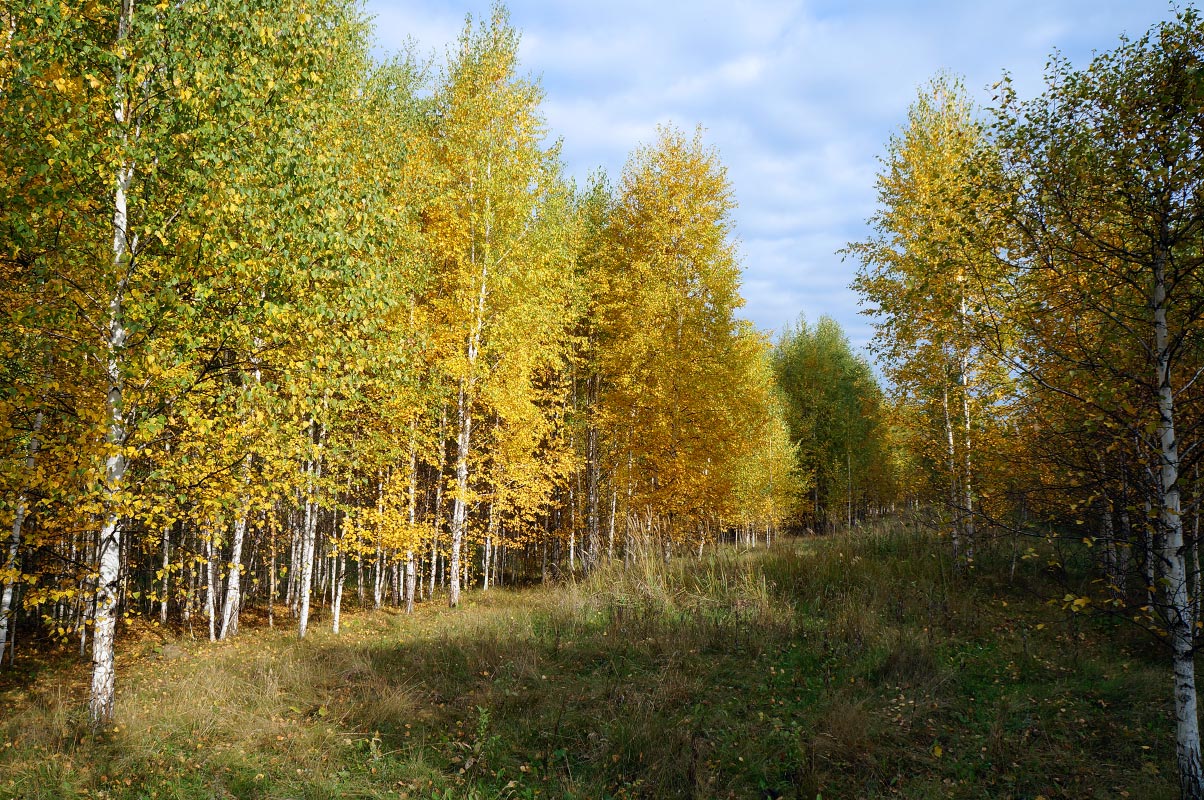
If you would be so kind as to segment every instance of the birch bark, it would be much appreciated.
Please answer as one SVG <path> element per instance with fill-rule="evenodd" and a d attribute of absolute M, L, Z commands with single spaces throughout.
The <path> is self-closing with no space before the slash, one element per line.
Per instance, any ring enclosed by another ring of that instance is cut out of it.
<path fill-rule="evenodd" d="M 1159 522 L 1163 532 L 1158 553 L 1163 581 L 1164 606 L 1172 653 L 1177 756 L 1182 797 L 1196 800 L 1204 796 L 1204 779 L 1202 775 L 1197 696 L 1194 667 L 1194 648 L 1189 584 L 1179 482 L 1180 455 L 1175 430 L 1175 409 L 1171 370 L 1171 349 L 1167 317 L 1166 248 L 1154 257 L 1153 300 L 1158 411 L 1159 477 L 1160 500 Z"/>
<path fill-rule="evenodd" d="M 102 482 L 102 523 L 97 544 L 98 575 L 95 600 L 91 692 L 88 717 L 95 729 L 112 719 L 115 697 L 114 661 L 118 580 L 120 571 L 122 530 L 118 501 L 126 470 L 125 446 L 127 437 L 124 404 L 123 368 L 126 335 L 124 312 L 124 291 L 133 268 L 134 250 L 128 219 L 128 195 L 134 173 L 134 164 L 126 162 L 117 168 L 114 182 L 112 236 L 112 268 L 116 280 L 109 306 L 109 318 L 103 347 L 106 357 L 106 440 L 108 452 Z M 113 114 L 124 144 L 128 144 L 130 123 L 123 67 L 117 66 Z M 123 57 L 133 18 L 135 0 L 122 0 L 119 11 L 115 46 L 119 57 Z"/>
<path fill-rule="evenodd" d="M 235 521 L 225 599 L 223 605 L 222 619 L 219 637 L 222 640 L 237 633 L 238 627 L 239 608 L 241 601 L 241 586 L 242 552 L 247 524 L 248 509 L 245 500 Z M 244 457 L 244 472 L 248 484 L 250 454 Z"/>
<path fill-rule="evenodd" d="M 304 522 L 302 534 L 298 595 L 299 638 L 305 638 L 308 626 L 316 544 L 316 534 L 318 510 L 316 499 L 316 483 L 321 475 L 321 460 L 316 454 L 313 460 L 308 464 Z M 317 425 L 311 421 L 311 427 Z"/>
<path fill-rule="evenodd" d="M 482 258 L 479 292 L 471 329 L 468 335 L 466 351 L 468 370 L 468 375 L 460 380 L 457 401 L 457 428 L 456 493 L 453 503 L 453 512 L 451 530 L 451 553 L 449 569 L 449 607 L 457 607 L 460 600 L 460 573 L 461 551 L 467 520 L 468 464 L 471 448 L 471 430 L 472 426 L 471 395 L 474 381 L 472 373 L 476 364 L 484 318 L 487 293 L 488 259 Z"/>
<path fill-rule="evenodd" d="M 409 461 L 408 504 L 408 517 L 411 538 L 416 535 L 417 525 L 418 478 L 417 471 L 417 442 L 416 421 L 412 421 Z M 406 613 L 412 615 L 414 608 L 416 582 L 415 553 L 412 544 L 406 550 L 405 577 L 404 597 Z"/>

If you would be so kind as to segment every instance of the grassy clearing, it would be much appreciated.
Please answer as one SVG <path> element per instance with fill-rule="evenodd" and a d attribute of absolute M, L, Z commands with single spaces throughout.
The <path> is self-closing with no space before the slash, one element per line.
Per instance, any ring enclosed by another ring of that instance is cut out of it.
<path fill-rule="evenodd" d="M 390 613 L 350 615 L 339 638 L 319 630 L 302 644 L 288 631 L 253 631 L 225 644 L 129 636 L 119 671 L 118 724 L 96 737 L 85 728 L 85 667 L 65 661 L 0 694 L 0 795 L 27 798 L 326 798 L 733 797 L 1168 798 L 1176 796 L 1168 670 L 1161 657 L 1126 629 L 1040 602 L 1045 577 L 1027 561 L 1012 582 L 986 558 L 977 572 L 954 583 L 925 535 L 901 528 L 782 543 L 771 552 L 733 553 L 597 575 L 586 583 L 556 588 L 470 594 L 462 610 L 425 607 L 412 618 Z"/>

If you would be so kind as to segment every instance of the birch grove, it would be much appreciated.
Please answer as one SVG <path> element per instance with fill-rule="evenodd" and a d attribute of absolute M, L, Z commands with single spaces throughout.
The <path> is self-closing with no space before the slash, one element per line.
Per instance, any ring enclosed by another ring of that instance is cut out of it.
<path fill-rule="evenodd" d="M 406 52 L 379 64 L 368 57 L 368 25 L 342 1 L 154 4 L 123 0 L 77 8 L 42 1 L 0 12 L 10 33 L 0 64 L 0 182 L 11 201 L 0 208 L 2 487 L 5 529 L 0 664 L 14 658 L 13 636 L 70 646 L 93 661 L 91 721 L 99 729 L 121 716 L 120 678 L 113 659 L 134 619 L 218 640 L 239 636 L 252 616 L 308 634 L 319 622 L 337 631 L 347 608 L 459 601 L 465 591 L 573 576 L 644 551 L 693 553 L 741 530 L 770 531 L 791 517 L 796 470 L 763 339 L 733 315 L 740 304 L 729 190 L 717 153 L 669 128 L 637 152 L 617 192 L 602 178 L 584 192 L 566 178 L 540 108 L 542 93 L 517 60 L 519 38 L 502 7 L 468 24 L 439 69 Z M 673 257 L 631 247 L 656 240 L 676 243 Z M 642 284 L 619 280 L 632 267 L 655 279 Z M 659 195 L 670 203 L 637 212 L 637 204 Z M 635 380 L 650 388 L 635 406 Z"/>

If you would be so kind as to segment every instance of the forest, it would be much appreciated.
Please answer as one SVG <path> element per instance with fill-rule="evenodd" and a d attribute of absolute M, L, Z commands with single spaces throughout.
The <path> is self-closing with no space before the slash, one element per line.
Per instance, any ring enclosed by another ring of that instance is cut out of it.
<path fill-rule="evenodd" d="M 771 338 L 743 319 L 735 190 L 705 131 L 662 125 L 615 177 L 569 178 L 506 8 L 467 22 L 441 58 L 374 54 L 372 25 L 350 0 L 34 3 L 0 8 L 0 404 L 0 698 L 0 791 L 15 797 L 1204 797 L 1194 657 L 1201 634 L 1200 476 L 1204 298 L 1204 23 L 1192 7 L 1078 66 L 1052 55 L 1041 94 L 1023 99 L 1005 75 L 981 104 L 952 72 L 933 76 L 884 148 L 869 236 L 841 250 L 875 331 L 870 362 L 831 317 L 803 318 Z"/>

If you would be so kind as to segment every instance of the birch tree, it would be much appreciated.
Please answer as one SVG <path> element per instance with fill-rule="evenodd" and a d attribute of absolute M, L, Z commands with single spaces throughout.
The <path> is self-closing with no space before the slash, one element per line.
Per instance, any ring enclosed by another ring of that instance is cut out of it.
<path fill-rule="evenodd" d="M 851 244 L 844 252 L 862 261 L 854 286 L 862 294 L 876 319 L 874 347 L 900 395 L 926 404 L 942 444 L 955 559 L 960 563 L 974 554 L 976 485 L 974 475 L 976 420 L 985 406 L 1000 410 L 993 404 L 1008 381 L 995 347 L 987 347 L 978 333 L 979 318 L 995 293 L 998 268 L 992 248 L 998 241 L 985 208 L 993 201 L 990 185 L 982 176 L 995 168 L 985 131 L 959 80 L 943 73 L 932 80 L 909 110 L 908 123 L 899 135 L 892 137 L 878 182 L 880 211 L 870 220 L 876 234 L 866 241 Z"/>
<path fill-rule="evenodd" d="M 542 94 L 535 84 L 517 75 L 518 37 L 501 6 L 493 8 L 490 20 L 475 27 L 469 18 L 435 103 L 439 121 L 436 157 L 444 178 L 444 192 L 428 210 L 426 227 L 436 263 L 446 282 L 437 290 L 436 307 L 446 346 L 445 372 L 454 384 L 455 489 L 452 499 L 449 604 L 459 605 L 462 552 L 472 500 L 473 421 L 482 381 L 487 381 L 496 331 L 495 316 L 501 304 L 521 299 L 507 291 L 521 291 L 521 278 L 539 249 L 540 210 L 543 197 L 556 186 L 559 171 L 555 151 L 543 148 L 545 125 L 538 109 Z"/>
<path fill-rule="evenodd" d="M 1155 609 L 1171 653 L 1179 778 L 1184 798 L 1204 797 L 1194 665 L 1195 634 L 1191 601 L 1194 569 L 1183 514 L 1184 453 L 1195 453 L 1199 439 L 1198 420 L 1184 420 L 1180 410 L 1196 396 L 1204 272 L 1200 246 L 1204 217 L 1204 168 L 1199 133 L 1204 117 L 1204 29 L 1195 10 L 1188 10 L 1133 41 L 1123 41 L 1117 49 L 1097 56 L 1086 69 L 1078 70 L 1055 58 L 1044 95 L 1023 104 L 1005 83 L 996 127 L 1015 201 L 1009 209 L 1015 243 L 1006 255 L 1018 269 L 1003 307 L 1013 312 L 1005 321 L 1023 332 L 1015 364 L 1031 380 L 1034 393 L 1053 393 L 1108 416 L 1155 456 L 1151 504 L 1156 510 Z M 1086 391 L 1058 380 L 1055 364 L 1077 364 L 1134 390 L 1119 393 Z M 1096 358 L 1101 339 L 1122 343 L 1133 357 L 1110 368 Z M 1045 335 L 1052 326 L 1075 332 L 1062 339 Z M 1133 395 L 1145 398 L 1137 408 L 1123 402 Z"/>
<path fill-rule="evenodd" d="M 706 484 L 728 466 L 733 427 L 725 406 L 728 388 L 722 366 L 737 337 L 736 309 L 741 305 L 737 254 L 730 235 L 734 197 L 717 153 L 703 144 L 700 132 L 691 138 L 672 128 L 664 128 L 655 143 L 637 149 L 629 159 L 608 227 L 613 251 L 606 261 L 605 291 L 596 311 L 603 389 L 599 415 L 613 445 L 610 472 L 627 483 L 629 519 L 638 506 L 666 523 L 669 535 L 660 542 L 667 548 L 690 531 L 709 507 Z"/>

